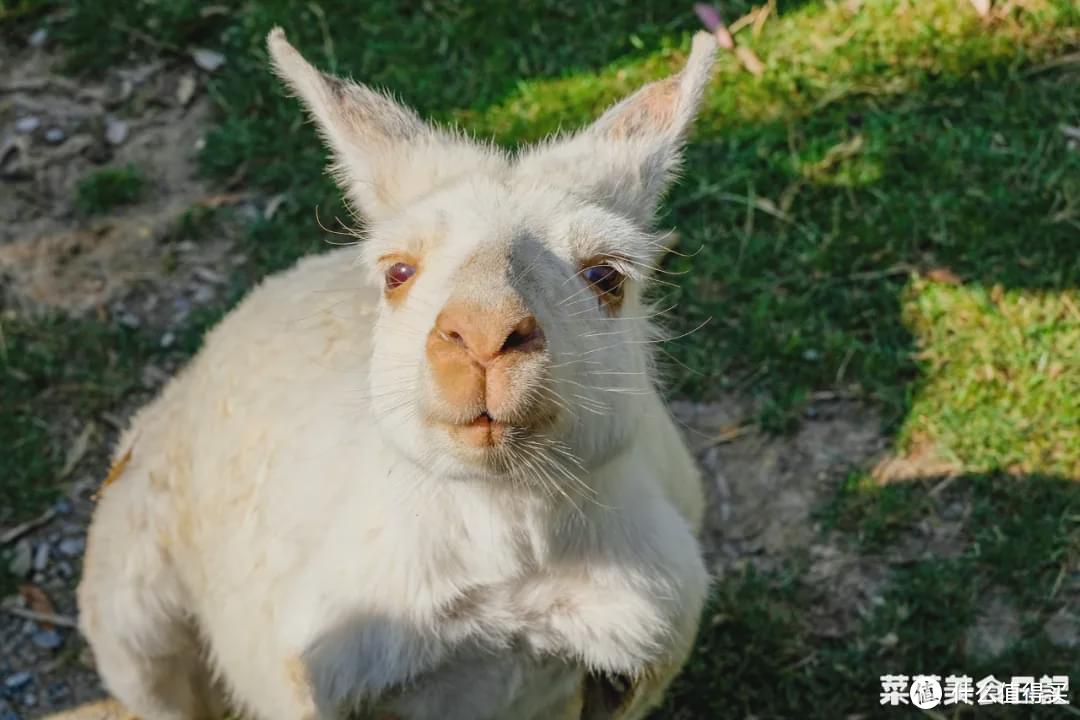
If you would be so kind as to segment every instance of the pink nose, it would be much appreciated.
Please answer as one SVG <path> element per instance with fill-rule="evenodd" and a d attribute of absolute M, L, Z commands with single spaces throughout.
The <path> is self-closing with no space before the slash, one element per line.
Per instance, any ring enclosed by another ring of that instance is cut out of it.
<path fill-rule="evenodd" d="M 535 352 L 543 349 L 545 339 L 534 315 L 519 313 L 509 314 L 504 311 L 482 307 L 471 303 L 456 303 L 446 306 L 436 319 L 434 331 L 443 340 L 460 347 L 476 362 L 485 365 L 497 356 L 512 352 Z"/>

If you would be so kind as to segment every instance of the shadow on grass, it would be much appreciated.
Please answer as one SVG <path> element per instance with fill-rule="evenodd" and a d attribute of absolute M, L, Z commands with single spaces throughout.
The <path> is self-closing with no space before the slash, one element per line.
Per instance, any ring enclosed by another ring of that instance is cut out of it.
<path fill-rule="evenodd" d="M 880 707 L 880 674 L 970 675 L 976 681 L 991 674 L 1007 682 L 1013 675 L 1068 675 L 1074 678 L 1080 673 L 1075 629 L 1060 621 L 1077 610 L 1075 515 L 1080 509 L 1080 488 L 1073 479 L 1043 476 L 1013 477 L 974 475 L 950 479 L 947 490 L 928 494 L 943 478 L 925 478 L 912 485 L 877 488 L 878 498 L 844 492 L 825 513 L 826 526 L 854 533 L 866 553 L 872 553 L 893 567 L 879 601 L 842 637 L 829 636 L 811 623 L 807 609 L 822 602 L 822 588 L 807 584 L 797 563 L 782 572 L 760 573 L 749 568 L 720 580 L 704 619 L 698 647 L 656 718 L 756 717 L 769 718 L 924 717 L 917 709 Z M 895 549 L 914 533 L 915 521 L 934 522 L 946 517 L 961 518 L 958 537 L 948 553 L 905 556 Z M 1067 717 L 1065 708 L 962 706 L 937 708 L 966 717 Z"/>

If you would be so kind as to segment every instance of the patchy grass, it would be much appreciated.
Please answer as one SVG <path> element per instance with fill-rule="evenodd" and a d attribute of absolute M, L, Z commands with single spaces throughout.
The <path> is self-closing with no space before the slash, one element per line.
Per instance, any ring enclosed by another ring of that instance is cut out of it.
<path fill-rule="evenodd" d="M 901 709 L 879 707 L 880 674 L 967 674 L 977 679 L 993 674 L 1000 679 L 1023 674 L 1065 674 L 1075 678 L 1080 672 L 1080 658 L 1046 625 L 1057 611 L 1076 608 L 1076 587 L 1064 589 L 1062 577 L 1076 572 L 1080 538 L 1080 488 L 1073 482 L 1039 476 L 1026 479 L 975 476 L 960 480 L 940 499 L 913 492 L 906 497 L 932 515 L 948 502 L 963 499 L 974 508 L 964 524 L 960 546 L 947 557 L 924 557 L 895 566 L 879 603 L 851 634 L 842 638 L 820 637 L 806 618 L 805 607 L 815 602 L 814 591 L 803 582 L 798 564 L 781 573 L 761 574 L 751 569 L 720 581 L 705 615 L 702 636 L 686 671 L 676 682 L 657 718 L 758 717 L 840 718 L 845 717 L 924 717 Z M 1018 617 L 1019 635 L 996 655 L 985 657 L 969 633 L 986 607 L 985 599 L 998 593 Z M 979 707 L 977 717 L 1070 717 L 1063 708 Z"/>
<path fill-rule="evenodd" d="M 134 166 L 129 165 L 121 168 L 107 168 L 90 173 L 79 181 L 76 188 L 76 205 L 86 214 L 99 214 L 108 212 L 122 206 L 132 204 L 140 198 L 145 184 L 144 178 Z"/>
<path fill-rule="evenodd" d="M 922 378 L 904 428 L 904 439 L 919 435 L 933 438 L 940 454 L 956 460 L 969 470 L 987 472 L 1003 468 L 1020 475 L 1041 472 L 1080 478 L 1080 292 L 1074 288 L 1052 292 L 1006 289 L 1000 282 L 992 287 L 953 285 L 917 280 L 905 289 L 904 318 L 918 339 Z M 1080 229 L 1073 229 L 1074 254 L 1080 247 Z"/>
<path fill-rule="evenodd" d="M 3 499 L 4 522 L 24 516 L 56 496 L 66 449 L 62 432 L 111 408 L 139 385 L 140 372 L 149 355 L 149 343 L 135 332 L 92 320 L 74 320 L 56 316 L 30 321 L 7 315 L 2 321 L 3 352 L 0 356 L 0 393 L 4 400 L 4 410 L 0 415 L 0 433 L 5 450 L 0 455 L 0 495 Z"/>
<path fill-rule="evenodd" d="M 735 389 L 759 397 L 763 424 L 778 431 L 792 427 L 810 394 L 824 389 L 866 398 L 879 406 L 901 452 L 920 442 L 931 445 L 962 473 L 957 479 L 882 486 L 861 472 L 844 479 L 820 516 L 831 539 L 881 557 L 955 502 L 968 509 L 957 546 L 946 556 L 916 557 L 894 566 L 880 603 L 847 638 L 819 638 L 806 617 L 813 595 L 797 552 L 783 574 L 738 573 L 719 583 L 694 658 L 658 717 L 877 717 L 878 675 L 886 672 L 964 674 L 1080 673 L 1076 657 L 1043 629 L 1049 615 L 1078 608 L 1080 539 L 1080 324 L 1080 153 L 1060 129 L 1080 118 L 1080 10 L 1071 0 L 1023 0 L 985 21 L 962 1 L 779 2 L 759 32 L 749 26 L 738 35 L 767 65 L 760 79 L 743 72 L 732 57 L 722 58 L 680 185 L 672 194 L 660 223 L 679 227 L 684 256 L 668 259 L 675 283 L 661 303 L 680 303 L 669 322 L 674 337 L 712 318 L 708 326 L 665 348 L 694 374 L 672 368 L 672 393 L 697 397 Z M 686 6 L 662 2 L 575 4 L 544 0 L 507 12 L 503 2 L 454 0 L 418 5 L 257 0 L 227 14 L 194 2 L 75 0 L 54 29 L 79 67 L 99 67 L 138 52 L 176 56 L 197 45 L 220 49 L 229 62 L 210 84 L 220 114 L 201 158 L 206 174 L 285 198 L 273 219 L 254 223 L 246 247 L 259 276 L 324 246 L 314 216 L 348 218 L 336 190 L 321 172 L 326 158 L 309 124 L 267 71 L 263 35 L 276 23 L 320 66 L 392 89 L 423 112 L 513 145 L 583 124 L 614 98 L 677 67 L 698 24 Z M 141 346 L 127 335 L 99 335 L 91 361 L 66 369 L 64 333 L 109 333 L 96 325 L 52 324 L 9 327 L 4 391 L 17 411 L 0 418 L 1 444 L 18 444 L 3 470 L 5 496 L 32 502 L 59 460 L 37 419 L 71 374 L 112 389 L 100 402 L 113 402 L 126 387 L 119 369 L 138 361 Z M 1002 594 L 1020 617 L 1020 636 L 994 658 L 971 654 L 966 642 L 989 594 Z M 180 344 L 188 351 L 220 308 L 197 319 Z M 747 2 L 722 3 L 729 20 L 750 9 Z M 197 232 L 203 219 L 192 217 L 185 232 Z"/>

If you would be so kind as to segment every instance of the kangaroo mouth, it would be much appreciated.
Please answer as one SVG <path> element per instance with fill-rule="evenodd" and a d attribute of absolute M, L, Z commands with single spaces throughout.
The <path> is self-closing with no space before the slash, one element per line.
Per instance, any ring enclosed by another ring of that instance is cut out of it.
<path fill-rule="evenodd" d="M 471 420 L 461 423 L 451 423 L 445 424 L 450 434 L 467 446 L 480 449 L 496 447 L 503 442 L 508 432 L 513 426 L 492 416 L 489 411 L 484 410 Z"/>

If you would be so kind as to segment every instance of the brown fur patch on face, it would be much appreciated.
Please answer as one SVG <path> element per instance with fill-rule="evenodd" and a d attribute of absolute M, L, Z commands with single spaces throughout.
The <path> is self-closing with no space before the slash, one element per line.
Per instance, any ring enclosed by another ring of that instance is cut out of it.
<path fill-rule="evenodd" d="M 486 387 L 486 374 L 483 368 L 473 361 L 466 351 L 450 340 L 443 337 L 437 330 L 433 330 L 428 337 L 426 351 L 433 378 L 438 387 L 442 401 L 460 412 L 462 419 L 470 419 L 483 412 Z"/>
<path fill-rule="evenodd" d="M 376 265 L 384 274 L 397 263 L 404 263 L 415 267 L 415 273 L 408 281 L 394 288 L 389 288 L 384 285 L 384 295 L 391 306 L 396 308 L 402 303 L 421 272 L 421 262 L 418 257 L 410 253 L 390 253 L 379 257 L 376 261 Z"/>

